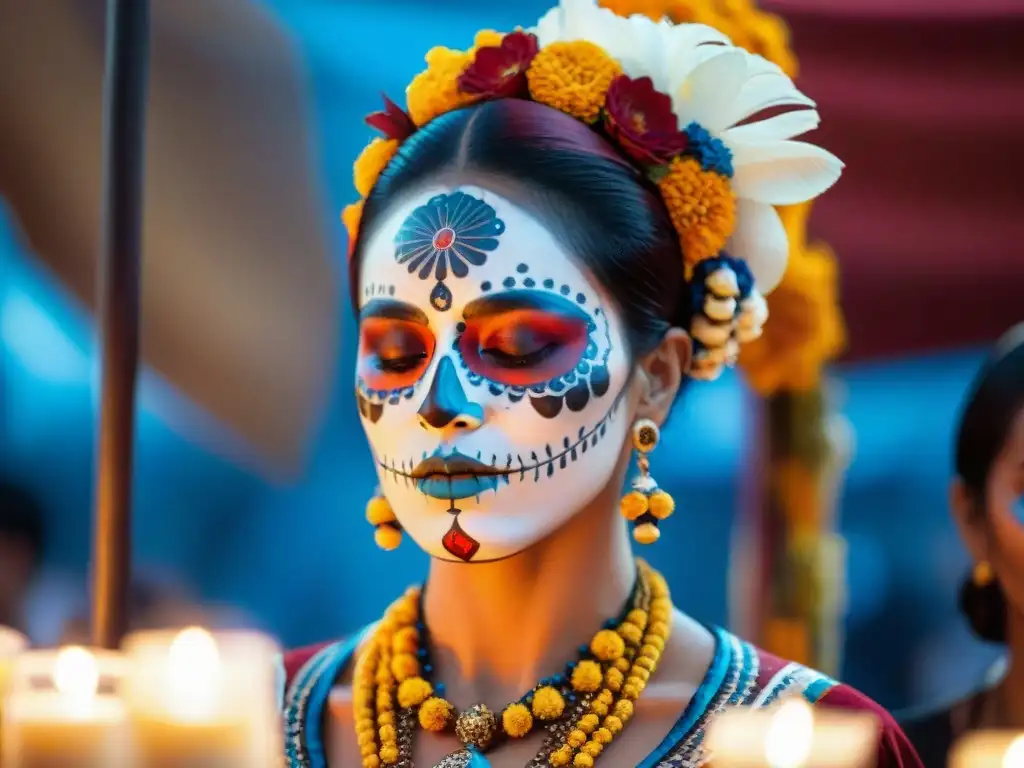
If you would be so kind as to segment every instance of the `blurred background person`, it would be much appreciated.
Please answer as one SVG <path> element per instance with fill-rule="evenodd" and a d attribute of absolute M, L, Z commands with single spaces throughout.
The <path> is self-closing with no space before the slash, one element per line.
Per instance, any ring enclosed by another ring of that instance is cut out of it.
<path fill-rule="evenodd" d="M 1024 729 L 1024 323 L 1004 335 L 974 381 L 963 406 L 955 446 L 955 477 L 950 490 L 950 504 L 959 530 L 975 564 L 960 590 L 960 607 L 976 636 L 984 642 L 1005 645 L 1006 663 L 997 665 L 990 679 L 978 682 L 981 688 L 954 703 L 903 717 L 906 730 L 928 768 L 944 766 L 952 743 L 967 731 L 979 729 Z"/>

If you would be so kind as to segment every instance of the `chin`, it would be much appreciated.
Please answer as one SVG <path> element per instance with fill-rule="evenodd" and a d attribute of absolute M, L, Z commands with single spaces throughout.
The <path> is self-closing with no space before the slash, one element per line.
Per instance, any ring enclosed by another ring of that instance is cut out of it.
<path fill-rule="evenodd" d="M 496 509 L 472 509 L 462 511 L 457 521 L 454 516 L 439 517 L 433 513 L 426 514 L 418 520 L 400 520 L 403 527 L 417 545 L 433 558 L 448 562 L 475 564 L 493 562 L 513 557 L 529 549 L 548 536 L 558 527 L 546 513 L 543 522 L 533 515 L 526 516 Z"/>

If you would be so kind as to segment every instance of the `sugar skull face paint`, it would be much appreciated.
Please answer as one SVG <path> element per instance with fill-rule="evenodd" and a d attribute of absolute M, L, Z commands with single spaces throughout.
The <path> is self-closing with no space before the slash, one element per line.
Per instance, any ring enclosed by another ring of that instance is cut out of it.
<path fill-rule="evenodd" d="M 631 369 L 622 326 L 604 291 L 570 256 L 549 231 L 529 213 L 493 193 L 474 187 L 427 190 L 389 212 L 368 235 L 360 275 L 360 343 L 355 392 L 383 490 L 407 533 L 432 557 L 477 562 L 512 556 L 557 529 L 594 498 L 619 459 L 629 426 L 622 402 Z"/>

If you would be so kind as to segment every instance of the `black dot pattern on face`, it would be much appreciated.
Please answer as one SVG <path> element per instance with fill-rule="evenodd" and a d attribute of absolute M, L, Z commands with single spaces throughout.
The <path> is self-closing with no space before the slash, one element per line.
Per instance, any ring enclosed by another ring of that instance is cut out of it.
<path fill-rule="evenodd" d="M 586 303 L 586 298 L 584 294 L 580 293 L 578 293 L 576 297 L 576 300 L 578 304 L 583 305 Z"/>
<path fill-rule="evenodd" d="M 486 292 L 491 290 L 493 284 L 489 281 L 482 282 L 480 287 L 482 291 Z"/>
<path fill-rule="evenodd" d="M 356 392 L 357 402 L 360 414 L 372 423 L 378 422 L 383 414 L 385 405 L 396 405 L 403 399 L 411 399 L 415 392 L 415 386 L 386 390 L 376 390 L 367 386 L 361 378 L 357 380 Z"/>
<path fill-rule="evenodd" d="M 567 285 L 562 285 L 560 289 L 560 293 L 564 296 L 568 296 L 571 292 L 571 288 Z"/>
<path fill-rule="evenodd" d="M 523 282 L 524 287 L 529 288 L 534 288 L 536 284 L 534 278 L 526 277 Z"/>
<path fill-rule="evenodd" d="M 543 282 L 543 287 L 550 290 L 553 289 L 554 285 L 554 281 L 551 279 L 545 279 Z"/>
<path fill-rule="evenodd" d="M 506 288 L 512 288 L 515 286 L 516 282 L 515 278 L 511 277 L 508 277 L 503 280 L 503 286 Z"/>
<path fill-rule="evenodd" d="M 523 274 L 527 273 L 529 271 L 529 267 L 526 264 L 522 263 L 517 266 L 516 270 L 518 273 Z"/>
<path fill-rule="evenodd" d="M 365 286 L 363 291 L 364 297 L 368 298 L 386 295 L 391 296 L 395 296 L 395 286 L 391 284 L 375 283 L 370 283 Z"/>

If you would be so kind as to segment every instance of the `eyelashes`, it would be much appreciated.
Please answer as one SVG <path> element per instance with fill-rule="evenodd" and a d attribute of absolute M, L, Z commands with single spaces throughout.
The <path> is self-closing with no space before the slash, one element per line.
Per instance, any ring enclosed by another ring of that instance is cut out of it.
<path fill-rule="evenodd" d="M 531 352 L 520 354 L 510 354 L 498 348 L 484 348 L 479 351 L 480 358 L 496 366 L 509 369 L 526 368 L 538 365 L 557 352 L 560 344 L 550 342 Z"/>

